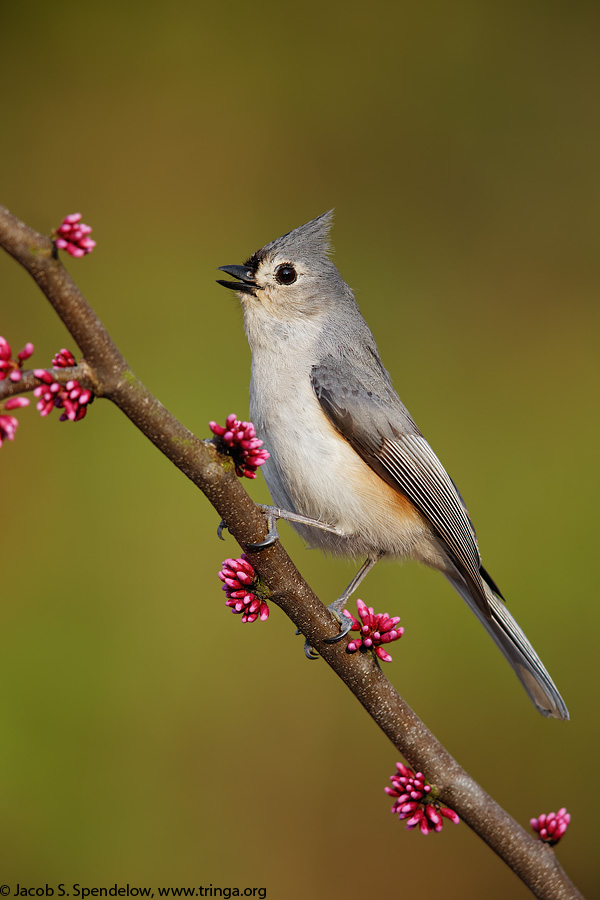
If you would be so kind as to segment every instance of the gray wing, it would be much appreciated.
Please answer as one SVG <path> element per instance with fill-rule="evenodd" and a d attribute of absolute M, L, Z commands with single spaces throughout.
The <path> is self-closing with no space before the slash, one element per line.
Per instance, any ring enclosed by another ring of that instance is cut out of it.
<path fill-rule="evenodd" d="M 367 378 L 363 382 L 357 377 L 348 374 L 350 368 L 332 357 L 311 368 L 311 379 L 313 390 L 324 412 L 333 425 L 370 467 L 394 489 L 408 498 L 429 522 L 441 540 L 449 556 L 464 579 L 470 595 L 486 618 L 490 618 L 491 614 L 483 582 L 489 578 L 482 568 L 475 532 L 463 502 L 453 482 L 420 432 L 393 389 L 384 368 L 372 374 L 377 381 L 377 394 L 372 391 Z"/>

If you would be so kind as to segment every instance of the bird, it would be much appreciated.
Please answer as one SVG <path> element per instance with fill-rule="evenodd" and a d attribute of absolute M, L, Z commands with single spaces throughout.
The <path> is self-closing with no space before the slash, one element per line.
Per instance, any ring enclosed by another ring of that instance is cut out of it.
<path fill-rule="evenodd" d="M 546 717 L 569 719 L 567 707 L 535 650 L 511 614 L 496 583 L 482 565 L 476 534 L 462 496 L 400 399 L 381 360 L 376 343 L 353 294 L 331 259 L 330 232 L 333 210 L 329 211 L 263 246 L 242 264 L 218 267 L 232 280 L 218 279 L 219 284 L 237 293 L 243 309 L 244 327 L 252 354 L 249 415 L 271 456 L 262 469 L 274 506 L 267 508 L 273 518 L 288 519 L 308 545 L 334 555 L 366 559 L 344 592 L 329 608 L 343 625 L 332 641 L 341 639 L 349 630 L 352 621 L 341 615 L 349 597 L 380 559 L 415 560 L 441 572 L 480 621 L 509 662 L 535 706 Z M 255 549 L 268 545 L 277 535 L 276 528 Z M 307 656 L 317 655 L 308 645 Z"/>

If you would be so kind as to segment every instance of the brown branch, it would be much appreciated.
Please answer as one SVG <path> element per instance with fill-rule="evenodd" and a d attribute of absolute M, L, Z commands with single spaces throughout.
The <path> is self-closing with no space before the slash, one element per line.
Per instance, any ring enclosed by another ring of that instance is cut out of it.
<path fill-rule="evenodd" d="M 53 380 L 63 385 L 72 380 L 76 380 L 84 387 L 95 393 L 95 389 L 98 385 L 89 366 L 83 360 L 78 366 L 59 368 L 51 368 L 46 369 L 52 376 Z M 34 375 L 34 370 L 26 370 L 22 372 L 20 380 L 15 382 L 9 379 L 0 380 L 0 402 L 15 396 L 32 391 L 43 382 Z"/>
<path fill-rule="evenodd" d="M 342 643 L 324 644 L 322 638 L 336 634 L 339 626 L 303 579 L 279 542 L 261 553 L 248 553 L 251 562 L 273 592 L 273 598 L 342 680 L 407 761 L 439 789 L 441 798 L 508 864 L 539 899 L 558 900 L 581 897 L 548 846 L 530 836 L 464 771 L 399 695 L 370 655 L 347 654 Z M 97 395 L 109 398 L 189 479 L 203 491 L 242 548 L 267 536 L 266 521 L 235 475 L 230 460 L 221 458 L 212 442 L 200 440 L 189 431 L 138 380 L 60 262 L 50 239 L 33 231 L 0 206 L 0 243 L 34 278 L 83 352 L 85 359 L 77 368 L 77 379 Z M 14 393 L 39 383 L 29 371 L 15 387 Z M 63 376 L 68 370 L 57 370 Z"/>

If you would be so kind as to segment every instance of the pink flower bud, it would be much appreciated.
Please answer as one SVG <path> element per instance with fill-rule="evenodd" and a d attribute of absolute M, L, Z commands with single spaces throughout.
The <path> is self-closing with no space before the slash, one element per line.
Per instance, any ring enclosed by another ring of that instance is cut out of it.
<path fill-rule="evenodd" d="M 26 407 L 30 404 L 30 400 L 27 398 L 19 396 L 10 398 L 3 404 L 7 410 Z"/>
<path fill-rule="evenodd" d="M 442 816 L 446 817 L 454 824 L 459 824 L 460 819 L 457 813 L 453 810 L 447 807 L 442 807 L 440 810 Z"/>
<path fill-rule="evenodd" d="M 34 351 L 34 346 L 32 342 L 28 342 L 20 352 L 19 351 L 18 357 L 21 362 L 27 359 L 32 355 Z"/>

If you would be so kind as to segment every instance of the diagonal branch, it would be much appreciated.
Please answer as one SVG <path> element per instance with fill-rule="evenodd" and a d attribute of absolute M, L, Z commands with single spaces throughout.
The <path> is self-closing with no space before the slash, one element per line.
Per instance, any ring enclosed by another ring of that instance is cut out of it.
<path fill-rule="evenodd" d="M 273 598 L 341 679 L 408 762 L 438 788 L 441 798 L 505 861 L 539 899 L 558 900 L 581 897 L 548 846 L 530 836 L 467 774 L 408 706 L 369 655 L 347 654 L 342 644 L 324 644 L 322 638 L 336 634 L 339 626 L 299 573 L 279 542 L 261 553 L 246 552 L 257 572 L 273 591 Z M 212 441 L 201 441 L 186 428 L 137 379 L 99 319 L 59 261 L 52 241 L 23 224 L 0 206 L 0 245 L 31 274 L 84 354 L 76 375 L 83 385 L 114 402 L 156 447 L 203 491 L 242 548 L 265 538 L 268 528 L 263 514 L 250 498 L 235 475 L 230 460 L 220 457 Z M 32 388 L 40 382 L 28 371 L 19 383 L 4 388 L 5 397 Z M 76 370 L 54 370 L 62 376 Z"/>

